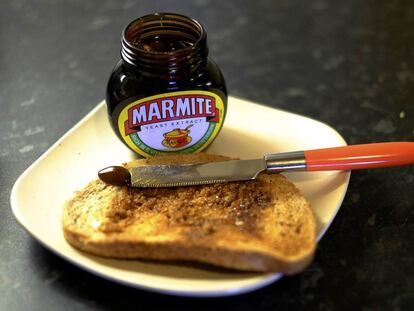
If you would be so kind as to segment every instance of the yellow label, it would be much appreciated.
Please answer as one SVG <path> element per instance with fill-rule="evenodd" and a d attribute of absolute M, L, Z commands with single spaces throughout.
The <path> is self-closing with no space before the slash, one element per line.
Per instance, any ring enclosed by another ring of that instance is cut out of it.
<path fill-rule="evenodd" d="M 129 147 L 140 155 L 147 157 L 159 154 L 176 153 L 194 153 L 203 150 L 214 140 L 223 124 L 225 112 L 223 100 L 217 94 L 205 91 L 195 90 L 160 94 L 135 101 L 124 107 L 118 116 L 118 128 L 122 138 Z"/>

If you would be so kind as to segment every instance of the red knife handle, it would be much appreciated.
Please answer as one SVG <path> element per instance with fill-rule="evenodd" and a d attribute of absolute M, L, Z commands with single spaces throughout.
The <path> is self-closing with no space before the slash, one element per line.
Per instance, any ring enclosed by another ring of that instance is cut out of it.
<path fill-rule="evenodd" d="M 312 171 L 341 170 L 351 170 L 372 168 L 396 166 L 414 164 L 414 142 L 388 142 L 386 143 L 378 143 L 355 145 L 304 151 L 306 162 L 306 171 Z"/>

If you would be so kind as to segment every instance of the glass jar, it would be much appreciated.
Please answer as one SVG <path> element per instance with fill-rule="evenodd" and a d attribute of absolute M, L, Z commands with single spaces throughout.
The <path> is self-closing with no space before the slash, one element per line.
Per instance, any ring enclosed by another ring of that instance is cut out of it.
<path fill-rule="evenodd" d="M 199 152 L 207 147 L 215 138 L 222 127 L 225 118 L 227 105 L 227 91 L 223 76 L 218 66 L 208 55 L 207 35 L 202 25 L 196 21 L 183 15 L 167 13 L 155 13 L 134 20 L 125 28 L 122 35 L 121 58 L 111 74 L 107 87 L 106 100 L 110 123 L 117 136 L 132 150 L 142 156 L 147 157 L 159 154 Z"/>

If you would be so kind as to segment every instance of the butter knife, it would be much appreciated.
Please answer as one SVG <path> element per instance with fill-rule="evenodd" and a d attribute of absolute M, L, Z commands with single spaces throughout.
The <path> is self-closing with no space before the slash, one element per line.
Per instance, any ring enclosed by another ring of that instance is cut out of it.
<path fill-rule="evenodd" d="M 260 159 L 244 160 L 233 160 L 198 164 L 164 165 L 137 167 L 127 169 L 120 166 L 113 166 L 105 168 L 99 171 L 98 175 L 100 179 L 107 183 L 120 186 L 125 185 L 136 187 L 165 187 L 188 186 L 249 180 L 253 180 L 261 173 L 275 173 L 287 171 L 317 171 L 340 170 L 350 170 L 396 166 L 414 164 L 414 142 L 387 142 L 385 143 L 377 143 L 345 146 L 310 150 L 267 154 Z"/>

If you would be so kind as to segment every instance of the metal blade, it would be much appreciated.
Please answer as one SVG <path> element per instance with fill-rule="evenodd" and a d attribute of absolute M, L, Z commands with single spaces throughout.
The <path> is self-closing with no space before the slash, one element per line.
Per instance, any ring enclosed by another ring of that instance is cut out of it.
<path fill-rule="evenodd" d="M 254 160 L 235 160 L 220 162 L 212 162 L 200 164 L 170 165 L 151 166 L 137 167 L 130 169 L 131 177 L 131 185 L 134 187 L 171 187 L 197 185 L 228 182 L 234 181 L 255 179 L 258 174 L 265 169 L 265 164 L 264 159 L 256 159 Z"/>

